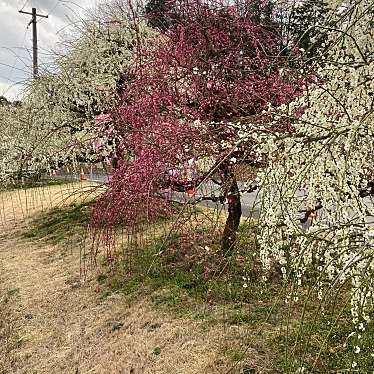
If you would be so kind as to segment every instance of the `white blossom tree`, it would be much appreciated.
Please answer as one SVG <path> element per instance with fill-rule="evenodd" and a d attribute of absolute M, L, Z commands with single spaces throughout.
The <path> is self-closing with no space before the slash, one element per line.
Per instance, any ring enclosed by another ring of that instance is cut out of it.
<path fill-rule="evenodd" d="M 261 151 L 268 155 L 268 164 L 261 174 L 261 205 L 259 242 L 261 246 L 260 257 L 265 268 L 269 270 L 277 263 L 286 280 L 293 280 L 287 299 L 291 302 L 299 299 L 298 287 L 317 274 L 316 280 L 312 287 L 320 299 L 322 312 L 334 294 L 350 288 L 350 307 L 353 323 L 351 338 L 356 339 L 354 353 L 358 354 L 363 332 L 370 320 L 374 304 L 374 237 L 372 196 L 374 192 L 374 141 L 374 54 L 373 1 L 367 0 L 349 2 L 336 0 L 329 0 L 329 26 L 319 25 L 323 31 L 329 31 L 312 78 L 313 82 L 307 91 L 289 106 L 284 106 L 275 114 L 274 121 L 291 120 L 295 131 L 291 136 L 266 136 Z M 367 368 L 359 368 L 360 359 L 358 355 L 351 362 L 352 368 L 364 373 Z"/>
<path fill-rule="evenodd" d="M 76 26 L 74 35 L 64 42 L 60 53 L 56 53 L 50 68 L 37 78 L 27 83 L 22 104 L 18 107 L 10 106 L 1 107 L 0 153 L 2 157 L 0 168 L 0 181 L 19 179 L 37 171 L 49 170 L 58 165 L 83 161 L 96 161 L 113 151 L 114 145 L 102 133 L 103 123 L 95 127 L 95 116 L 107 112 L 117 101 L 117 93 L 123 81 L 131 78 L 129 70 L 134 52 L 140 45 L 157 34 L 143 23 L 135 24 L 126 19 L 123 12 L 117 11 L 115 20 L 107 16 L 101 18 L 100 22 L 89 19 Z M 100 137 L 100 153 L 95 145 Z M 110 125 L 106 124 L 105 132 Z"/>

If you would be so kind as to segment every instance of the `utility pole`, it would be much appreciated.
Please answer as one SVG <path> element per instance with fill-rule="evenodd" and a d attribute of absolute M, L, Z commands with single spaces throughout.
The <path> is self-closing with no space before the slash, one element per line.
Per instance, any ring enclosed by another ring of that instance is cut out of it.
<path fill-rule="evenodd" d="M 19 11 L 19 13 L 27 14 L 32 16 L 31 20 L 28 25 L 32 24 L 33 34 L 33 77 L 36 78 L 38 74 L 38 58 L 37 37 L 37 17 L 49 18 L 48 17 L 48 15 L 44 15 L 38 14 L 36 12 L 36 8 L 32 8 L 32 12 L 26 12 L 22 10 Z"/>

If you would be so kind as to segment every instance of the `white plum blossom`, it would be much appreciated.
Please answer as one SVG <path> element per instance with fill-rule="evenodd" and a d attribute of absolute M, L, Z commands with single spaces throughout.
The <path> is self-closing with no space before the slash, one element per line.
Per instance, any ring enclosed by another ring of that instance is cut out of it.
<path fill-rule="evenodd" d="M 294 133 L 289 136 L 271 136 L 264 140 L 260 152 L 268 154 L 268 166 L 260 175 L 261 196 L 260 233 L 258 237 L 261 248 L 260 255 L 265 270 L 269 270 L 274 264 L 281 264 L 283 268 L 295 274 L 300 285 L 309 269 L 318 269 L 320 276 L 317 287 L 318 296 L 322 299 L 345 283 L 350 282 L 352 321 L 363 332 L 364 326 L 370 319 L 369 312 L 374 305 L 374 243 L 373 239 L 374 207 L 371 196 L 374 192 L 374 55 L 373 2 L 369 0 L 351 3 L 337 0 L 329 0 L 328 5 L 336 26 L 331 30 L 323 60 L 317 67 L 313 81 L 303 95 L 288 106 L 281 107 L 276 113 L 274 121 L 283 118 L 293 118 Z M 333 12 L 346 7 L 344 14 Z"/>
<path fill-rule="evenodd" d="M 57 167 L 62 164 L 75 165 L 79 160 L 92 161 L 106 157 L 115 151 L 115 144 L 103 135 L 104 129 L 107 135 L 112 129 L 112 136 L 116 136 L 114 128 L 105 121 L 95 121 L 95 115 L 106 115 L 118 100 L 117 93 L 121 80 L 126 79 L 133 60 L 134 49 L 137 43 L 144 43 L 155 38 L 156 33 L 140 21 L 136 26 L 136 33 L 132 23 L 124 19 L 102 24 L 92 20 L 83 21 L 78 30 L 78 35 L 64 42 L 64 53 L 56 53 L 54 62 L 48 71 L 44 71 L 35 79 L 27 82 L 24 98 L 19 106 L 0 106 L 0 183 L 7 183 L 35 173 L 41 173 Z"/>

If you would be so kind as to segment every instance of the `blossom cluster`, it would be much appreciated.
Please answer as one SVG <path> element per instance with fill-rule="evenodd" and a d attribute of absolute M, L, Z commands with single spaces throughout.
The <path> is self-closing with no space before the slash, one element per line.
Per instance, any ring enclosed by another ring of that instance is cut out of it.
<path fill-rule="evenodd" d="M 292 118 L 294 130 L 291 136 L 269 136 L 261 147 L 261 151 L 268 154 L 268 164 L 261 174 L 261 205 L 259 241 L 261 245 L 260 255 L 265 268 L 269 269 L 276 263 L 282 267 L 284 278 L 293 279 L 300 285 L 313 269 L 319 272 L 317 288 L 319 297 L 323 299 L 342 285 L 350 283 L 352 319 L 356 330 L 369 320 L 369 312 L 374 305 L 374 249 L 373 204 L 372 200 L 374 171 L 373 154 L 374 116 L 373 109 L 374 79 L 374 37 L 371 18 L 373 9 L 371 1 L 349 3 L 331 0 L 330 5 L 336 26 L 324 45 L 325 51 L 321 54 L 320 65 L 316 67 L 315 78 L 307 91 L 290 105 L 279 108 L 274 116 L 275 121 L 284 118 Z"/>

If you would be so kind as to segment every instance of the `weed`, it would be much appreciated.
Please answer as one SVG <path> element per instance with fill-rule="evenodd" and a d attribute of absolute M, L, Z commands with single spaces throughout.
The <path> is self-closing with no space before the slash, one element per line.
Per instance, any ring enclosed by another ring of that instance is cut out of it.
<path fill-rule="evenodd" d="M 98 275 L 97 278 L 96 277 L 98 283 L 100 284 L 104 283 L 107 278 L 108 278 L 108 274 L 102 273 Z"/>
<path fill-rule="evenodd" d="M 273 338 L 272 343 L 274 350 L 278 352 L 277 356 L 281 358 L 277 364 L 278 369 L 284 372 L 294 372 L 303 366 L 307 373 L 325 373 L 346 372 L 346 368 L 350 368 L 354 360 L 357 364 L 356 373 L 372 373 L 374 369 L 374 323 L 372 318 L 364 333 L 352 332 L 352 324 L 349 308 L 340 301 L 339 307 L 331 310 L 324 310 L 317 314 L 315 312 L 319 307 L 319 300 L 311 299 L 307 308 L 306 314 L 302 323 L 302 331 L 300 331 L 301 318 L 297 315 L 293 316 L 294 326 L 289 326 L 288 335 L 284 332 Z M 353 353 L 356 345 L 360 345 L 360 354 Z M 356 339 L 359 334 L 361 339 Z"/>
<path fill-rule="evenodd" d="M 153 354 L 156 355 L 160 355 L 161 353 L 161 349 L 159 347 L 155 347 L 153 351 Z"/>
<path fill-rule="evenodd" d="M 143 326 L 143 328 L 146 328 L 148 332 L 152 332 L 152 331 L 156 330 L 161 327 L 161 324 L 159 323 L 153 323 L 153 324 L 149 322 L 146 322 Z"/>
<path fill-rule="evenodd" d="M 122 322 L 117 322 L 113 324 L 111 330 L 112 332 L 116 331 L 120 329 L 124 326 L 124 323 Z"/>
<path fill-rule="evenodd" d="M 19 288 L 11 288 L 13 289 L 9 289 L 7 292 L 7 296 L 10 297 L 11 297 L 18 294 L 20 290 Z"/>

